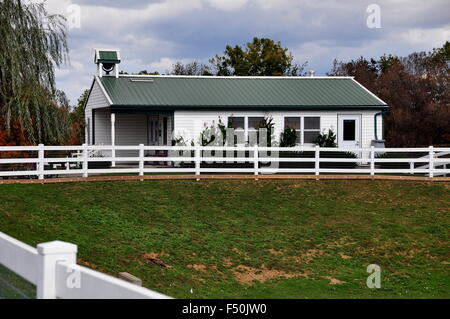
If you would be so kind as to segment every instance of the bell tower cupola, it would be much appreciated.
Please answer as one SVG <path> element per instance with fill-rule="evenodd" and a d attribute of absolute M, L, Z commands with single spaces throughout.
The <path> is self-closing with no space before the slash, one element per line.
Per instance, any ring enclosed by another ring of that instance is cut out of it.
<path fill-rule="evenodd" d="M 95 49 L 95 54 L 94 61 L 97 66 L 98 72 L 98 76 L 101 77 L 105 75 L 109 76 L 114 72 L 115 77 L 118 78 L 119 75 L 118 66 L 117 66 L 120 62 L 120 51 L 113 49 Z"/>

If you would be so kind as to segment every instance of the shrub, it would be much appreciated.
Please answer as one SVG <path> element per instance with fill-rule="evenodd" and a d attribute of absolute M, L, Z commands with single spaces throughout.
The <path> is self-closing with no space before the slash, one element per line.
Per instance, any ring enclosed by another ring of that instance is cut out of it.
<path fill-rule="evenodd" d="M 271 147 L 272 145 L 273 137 L 272 133 L 273 133 L 274 126 L 273 119 L 272 117 L 264 117 L 264 118 L 258 125 L 257 130 L 258 128 L 257 135 L 258 145 L 262 144 L 261 143 L 259 133 L 259 129 L 266 129 L 267 139 L 267 145 L 265 146 Z"/>
<path fill-rule="evenodd" d="M 297 135 L 296 131 L 293 129 L 288 127 L 287 126 L 281 134 L 280 139 L 280 147 L 292 147 L 296 145 Z"/>
<path fill-rule="evenodd" d="M 320 168 L 352 168 L 357 165 L 357 161 L 353 162 L 339 162 L 338 158 L 352 158 L 357 159 L 357 154 L 350 152 L 326 151 L 320 151 L 320 158 L 337 158 L 336 162 L 320 162 Z M 314 165 L 315 151 L 308 151 L 294 152 L 288 151 L 290 152 L 280 152 L 279 155 L 282 158 L 311 158 L 311 162 L 280 162 L 280 168 L 313 168 L 315 164 Z"/>
<path fill-rule="evenodd" d="M 335 147 L 337 146 L 336 141 L 336 136 L 332 129 L 330 129 L 329 128 L 328 133 L 323 132 L 317 137 L 316 142 L 320 147 Z"/>
<path fill-rule="evenodd" d="M 206 146 L 219 145 L 219 144 L 221 140 L 225 140 L 223 139 L 220 127 L 216 126 L 214 122 L 209 126 L 206 126 L 202 132 L 200 134 L 200 139 L 199 141 L 201 146 Z"/>

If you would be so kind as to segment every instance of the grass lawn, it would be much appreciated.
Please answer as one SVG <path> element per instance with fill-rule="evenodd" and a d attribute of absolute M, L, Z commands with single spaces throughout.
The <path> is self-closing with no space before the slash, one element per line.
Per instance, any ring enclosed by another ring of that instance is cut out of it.
<path fill-rule="evenodd" d="M 391 181 L 330 181 L 222 180 L 186 181 L 164 180 L 166 181 L 100 182 L 36 185 L 0 185 L 0 230 L 32 245 L 57 239 L 79 244 L 79 263 L 116 276 L 117 272 L 126 271 L 142 279 L 144 286 L 175 297 L 188 298 L 428 298 L 450 298 L 450 183 L 438 183 Z M 373 263 L 381 266 L 381 289 L 366 288 L 366 267 Z"/>

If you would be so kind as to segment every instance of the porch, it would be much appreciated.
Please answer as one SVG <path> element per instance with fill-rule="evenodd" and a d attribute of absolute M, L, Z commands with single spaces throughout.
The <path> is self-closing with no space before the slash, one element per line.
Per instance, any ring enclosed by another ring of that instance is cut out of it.
<path fill-rule="evenodd" d="M 167 111 L 146 111 L 130 110 L 124 111 L 107 108 L 92 109 L 92 121 L 88 120 L 86 127 L 86 144 L 92 145 L 131 146 L 142 144 L 146 146 L 170 146 L 172 138 L 173 118 L 173 112 Z M 111 151 L 100 151 L 94 156 L 105 157 L 134 157 L 139 155 L 138 150 L 113 150 Z M 144 156 L 166 156 L 164 151 L 146 150 Z"/>

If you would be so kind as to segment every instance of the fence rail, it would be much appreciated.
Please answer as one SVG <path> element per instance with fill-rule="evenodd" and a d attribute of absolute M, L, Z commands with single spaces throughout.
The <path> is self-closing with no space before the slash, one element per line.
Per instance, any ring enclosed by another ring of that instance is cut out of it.
<path fill-rule="evenodd" d="M 94 174 L 137 174 L 141 176 L 147 173 L 189 173 L 197 175 L 204 173 L 249 173 L 254 175 L 283 173 L 300 174 L 367 174 L 371 175 L 382 174 L 397 174 L 424 175 L 432 177 L 450 174 L 450 148 L 435 148 L 431 146 L 427 148 L 364 148 L 286 147 L 244 147 L 210 146 L 206 147 L 194 146 L 145 146 L 141 144 L 133 146 L 88 145 L 70 146 L 45 146 L 41 144 L 37 146 L 0 146 L 0 177 L 6 178 L 23 177 L 43 179 L 47 177 L 63 175 L 79 175 L 85 177 Z M 155 163 L 165 163 L 156 167 Z"/>
<path fill-rule="evenodd" d="M 99 272 L 76 264 L 76 258 L 77 246 L 66 242 L 56 241 L 39 244 L 34 248 L 0 232 L 0 263 L 36 286 L 37 290 L 36 294 L 38 299 L 52 299 L 56 298 L 69 299 L 166 299 L 170 297 Z"/>

